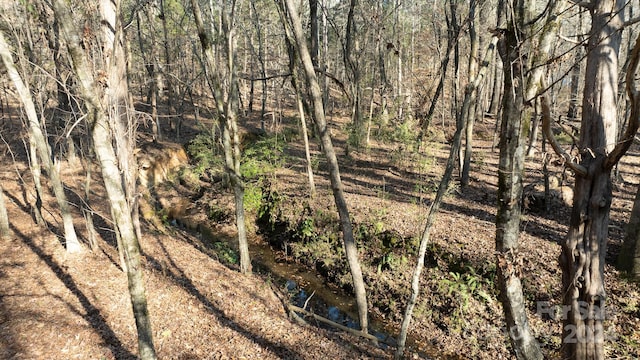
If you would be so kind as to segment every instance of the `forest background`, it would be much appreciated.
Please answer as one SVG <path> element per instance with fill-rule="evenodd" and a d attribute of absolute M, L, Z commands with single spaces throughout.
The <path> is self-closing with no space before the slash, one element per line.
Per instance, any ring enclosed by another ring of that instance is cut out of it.
<path fill-rule="evenodd" d="M 638 4 L 632 1 L 364 1 L 334 2 L 256 1 L 51 1 L 1 2 L 0 35 L 3 160 L 0 219 L 2 233 L 1 354 L 7 358 L 57 358 L 66 356 L 113 358 L 207 358 L 230 357 L 339 358 L 425 356 L 440 358 L 637 358 L 639 346 L 640 207 L 635 137 L 640 119 L 636 72 L 640 57 Z M 345 334 L 307 326 L 319 320 L 316 309 L 289 303 L 294 289 L 282 290 L 287 277 L 315 290 L 291 270 L 282 278 L 269 268 L 278 263 L 315 272 L 325 287 L 352 300 L 341 308 L 352 316 Z M 277 258 L 269 267 L 266 253 Z"/>

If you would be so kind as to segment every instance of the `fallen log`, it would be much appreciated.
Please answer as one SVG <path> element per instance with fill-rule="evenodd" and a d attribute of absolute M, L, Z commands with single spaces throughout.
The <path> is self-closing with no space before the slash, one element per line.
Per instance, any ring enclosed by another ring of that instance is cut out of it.
<path fill-rule="evenodd" d="M 362 337 L 373 341 L 377 346 L 379 339 L 373 335 L 354 329 L 348 327 L 325 318 L 314 313 L 294 305 L 288 304 L 287 306 L 290 313 L 295 312 L 301 313 L 307 316 L 309 316 L 323 323 L 354 335 Z"/>

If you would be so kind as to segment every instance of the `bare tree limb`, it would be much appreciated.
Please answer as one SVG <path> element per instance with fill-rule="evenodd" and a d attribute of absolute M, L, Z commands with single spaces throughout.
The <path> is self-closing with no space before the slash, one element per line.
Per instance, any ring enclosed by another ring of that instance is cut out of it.
<path fill-rule="evenodd" d="M 604 164 L 605 168 L 609 169 L 613 167 L 627 151 L 631 145 L 640 125 L 640 94 L 635 82 L 635 76 L 640 60 L 640 34 L 636 40 L 631 56 L 625 79 L 626 85 L 626 91 L 631 103 L 631 110 L 629 124 L 622 137 L 615 147 L 607 157 Z"/>
<path fill-rule="evenodd" d="M 640 22 L 640 16 L 633 18 L 628 20 L 624 22 L 624 27 L 627 27 L 635 24 L 639 22 Z"/>
<path fill-rule="evenodd" d="M 545 92 L 540 94 L 542 113 L 542 126 L 545 136 L 556 153 L 565 160 L 567 166 L 579 176 L 587 176 L 587 169 L 583 166 L 573 161 L 571 157 L 559 144 L 551 130 L 551 115 L 548 97 Z M 547 87 L 545 83 L 544 77 L 541 78 L 541 88 L 546 89 Z"/>
<path fill-rule="evenodd" d="M 591 9 L 595 6 L 594 5 L 592 1 L 579 1 L 569 0 L 569 4 L 570 3 L 573 5 L 579 6 L 587 9 Z"/>

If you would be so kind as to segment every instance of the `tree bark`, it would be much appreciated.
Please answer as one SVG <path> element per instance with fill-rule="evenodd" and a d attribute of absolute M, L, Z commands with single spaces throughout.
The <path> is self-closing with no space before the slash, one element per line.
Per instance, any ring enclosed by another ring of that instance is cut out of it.
<path fill-rule="evenodd" d="M 67 253 L 74 253 L 81 252 L 83 248 L 77 236 L 73 223 L 73 219 L 67 199 L 64 191 L 64 187 L 60 175 L 59 167 L 54 163 L 51 148 L 44 135 L 43 130 L 44 126 L 38 116 L 30 92 L 16 68 L 7 43 L 3 33 L 0 31 L 0 55 L 10 78 L 16 88 L 27 115 L 28 121 L 29 136 L 33 141 L 36 147 L 38 158 L 44 166 L 50 177 L 52 187 L 61 212 L 63 222 Z"/>
<path fill-rule="evenodd" d="M 601 0 L 593 2 L 590 10 L 592 22 L 589 34 L 579 149 L 583 158 L 579 165 L 572 165 L 576 175 L 573 205 L 568 234 L 563 242 L 560 260 L 563 284 L 563 303 L 566 310 L 563 331 L 563 352 L 566 359 L 605 359 L 603 326 L 606 294 L 604 282 L 604 271 L 610 209 L 612 197 L 611 170 L 627 150 L 637 129 L 638 116 L 640 109 L 637 91 L 634 87 L 634 75 L 637 68 L 640 49 L 640 39 L 636 43 L 633 55 L 634 59 L 627 72 L 627 92 L 633 102 L 630 126 L 621 141 L 617 142 L 617 123 L 618 61 L 624 17 L 623 12 L 624 0 Z M 548 112 L 548 104 L 543 103 L 543 111 Z"/>
<path fill-rule="evenodd" d="M 345 38 L 345 44 L 344 48 L 343 59 L 347 76 L 350 82 L 350 101 L 352 121 L 352 127 L 350 137 L 346 147 L 348 153 L 349 149 L 349 145 L 353 145 L 358 149 L 365 137 L 365 130 L 361 110 L 362 89 L 361 78 L 362 77 L 360 65 L 356 58 L 356 54 L 360 52 L 359 43 L 356 39 L 356 32 L 355 14 L 358 4 L 358 0 L 350 0 L 349 11 L 348 10 Z"/>
<path fill-rule="evenodd" d="M 80 97 L 84 100 L 91 122 L 91 132 L 94 150 L 101 165 L 102 175 L 110 205 L 116 232 L 122 242 L 127 272 L 128 286 L 138 334 L 139 357 L 144 360 L 157 359 L 153 343 L 151 323 L 148 312 L 140 255 L 140 248 L 133 221 L 131 209 L 124 184 L 126 180 L 122 175 L 122 170 L 117 166 L 123 162 L 118 159 L 112 144 L 115 131 L 112 127 L 114 121 L 109 119 L 107 111 L 109 105 L 103 103 L 100 94 L 103 88 L 91 72 L 88 60 L 80 47 L 80 36 L 75 30 L 69 9 L 63 0 L 53 0 L 54 15 L 61 25 L 61 33 L 65 41 L 79 85 Z M 119 1 L 110 2 L 115 7 L 113 11 L 117 14 Z M 118 25 L 112 29 L 117 37 L 118 31 Z M 114 83 L 114 87 L 120 86 Z"/>
<path fill-rule="evenodd" d="M 627 271 L 633 278 L 640 280 L 640 199 L 640 186 L 638 186 L 638 190 L 636 194 L 633 206 L 627 226 L 625 236 L 621 250 L 617 260 L 620 270 Z"/>
<path fill-rule="evenodd" d="M 519 243 L 522 190 L 522 178 L 524 174 L 524 153 L 523 112 L 524 108 L 523 99 L 522 73 L 523 67 L 519 41 L 521 34 L 516 34 L 514 27 L 510 26 L 506 33 L 501 51 L 504 73 L 504 91 L 502 117 L 500 135 L 500 155 L 498 171 L 498 209 L 496 219 L 496 236 L 497 266 L 501 301 L 513 350 L 518 359 L 542 359 L 543 357 L 538 344 L 529 327 L 521 282 L 516 251 Z"/>
<path fill-rule="evenodd" d="M 38 158 L 35 141 L 33 137 L 29 137 L 29 165 L 31 173 L 33 177 L 34 185 L 36 192 L 36 197 L 32 209 L 36 224 L 40 226 L 45 226 L 47 225 L 42 214 L 43 198 L 44 195 L 42 185 L 42 171 L 39 159 Z"/>
<path fill-rule="evenodd" d="M 4 239 L 11 236 L 11 230 L 10 228 L 8 214 L 5 201 L 4 191 L 0 183 L 0 237 Z"/>
<path fill-rule="evenodd" d="M 360 326 L 363 333 L 368 333 L 368 309 L 365 285 L 358 256 L 358 250 L 353 235 L 353 231 L 339 170 L 339 166 L 325 118 L 322 95 L 304 35 L 297 9 L 292 0 L 285 0 L 283 5 L 287 9 L 282 9 L 290 23 L 296 44 L 296 49 L 301 60 L 310 92 L 311 100 L 315 121 L 320 134 L 323 150 L 327 159 L 329 169 L 331 186 L 338 211 L 343 235 L 343 241 L 348 264 L 351 272 L 358 310 Z"/>

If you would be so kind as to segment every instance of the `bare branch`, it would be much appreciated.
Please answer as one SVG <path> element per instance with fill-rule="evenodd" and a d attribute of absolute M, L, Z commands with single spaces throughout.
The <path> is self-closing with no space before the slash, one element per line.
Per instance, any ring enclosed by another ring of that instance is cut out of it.
<path fill-rule="evenodd" d="M 252 81 L 258 81 L 271 80 L 277 78 L 282 78 L 291 76 L 291 73 L 288 73 L 284 74 L 276 74 L 263 77 L 257 78 L 252 77 L 241 74 L 239 74 L 239 78 L 243 80 Z"/>
<path fill-rule="evenodd" d="M 624 27 L 627 27 L 635 24 L 639 22 L 640 22 L 640 16 L 639 16 L 632 19 L 630 19 L 624 22 Z"/>
<path fill-rule="evenodd" d="M 631 56 L 625 79 L 626 83 L 626 91 L 631 103 L 631 110 L 629 124 L 622 137 L 615 147 L 608 156 L 604 164 L 605 168 L 609 169 L 613 167 L 627 151 L 632 143 L 640 125 L 640 94 L 636 86 L 635 80 L 635 76 L 640 60 L 640 34 L 636 40 Z"/>
<path fill-rule="evenodd" d="M 588 9 L 592 9 L 594 6 L 593 2 L 591 1 L 579 1 L 569 0 L 569 4 L 570 2 L 573 6 L 574 5 Z"/>
<path fill-rule="evenodd" d="M 569 43 L 577 45 L 583 45 L 584 41 L 576 40 L 571 39 L 566 36 L 562 35 L 563 34 L 558 34 L 558 37 L 563 40 Z"/>
<path fill-rule="evenodd" d="M 540 97 L 542 110 L 542 123 L 543 131 L 545 135 L 556 154 L 563 158 L 565 160 L 566 164 L 575 174 L 583 177 L 587 175 L 587 169 L 583 166 L 573 161 L 571 157 L 559 144 L 551 130 L 551 115 L 548 96 L 544 93 L 541 93 Z M 541 80 L 541 88 L 546 89 L 547 87 L 545 83 L 544 76 Z"/>

